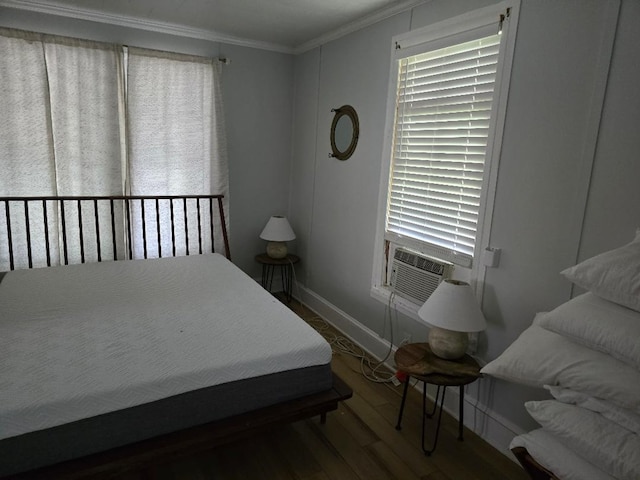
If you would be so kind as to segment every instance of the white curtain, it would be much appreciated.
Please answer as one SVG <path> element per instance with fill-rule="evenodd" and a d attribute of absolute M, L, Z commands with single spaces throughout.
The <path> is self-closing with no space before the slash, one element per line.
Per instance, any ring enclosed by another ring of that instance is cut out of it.
<path fill-rule="evenodd" d="M 120 132 L 123 121 L 121 55 L 116 46 L 12 30 L 2 30 L 0 49 L 4 58 L 0 61 L 3 121 L 0 134 L 2 167 L 6 173 L 0 181 L 0 196 L 81 195 L 115 195 L 123 193 L 122 140 Z M 61 211 L 52 204 L 47 204 L 47 214 L 50 263 L 57 264 L 64 252 L 60 251 L 62 237 L 66 235 L 69 263 L 98 260 L 96 248 L 81 248 L 77 204 L 66 204 L 64 232 L 60 220 Z M 48 262 L 43 218 L 45 207 L 32 205 L 29 212 L 31 247 L 34 266 L 45 266 Z M 24 217 L 24 204 L 12 203 L 10 207 L 12 223 L 14 259 L 16 268 L 27 267 L 27 227 L 19 224 Z M 86 215 L 81 229 L 85 245 L 96 246 L 96 235 L 100 233 L 103 256 L 113 258 L 110 221 L 96 227 L 93 215 Z M 8 237 L 0 238 L 0 268 L 5 269 L 9 264 Z M 120 218 L 117 224 L 120 231 L 122 223 Z M 83 205 L 86 210 L 94 205 Z"/>
<path fill-rule="evenodd" d="M 124 174 L 122 152 L 124 139 L 121 135 L 121 126 L 124 121 L 121 48 L 114 45 L 47 36 L 43 38 L 49 83 L 57 195 L 122 195 L 124 191 Z M 99 218 L 101 222 L 95 226 L 92 202 L 85 202 L 80 206 L 72 203 L 66 204 L 66 232 L 68 251 L 72 253 L 70 262 L 77 263 L 83 258 L 89 262 L 98 260 L 97 237 L 99 233 L 102 258 L 113 258 L 111 223 L 106 204 L 102 206 Z M 123 235 L 122 207 L 118 204 L 115 209 L 117 233 Z M 82 239 L 85 247 L 83 252 L 80 243 L 80 227 L 78 219 L 78 207 L 83 209 Z M 121 259 L 124 253 L 124 248 L 118 254 Z"/>
<path fill-rule="evenodd" d="M 124 117 L 121 105 L 123 99 L 121 67 L 121 52 L 119 46 L 48 36 L 44 40 L 44 45 L 49 83 L 57 189 L 58 195 L 119 195 L 123 193 L 123 172 L 121 154 L 121 137 L 120 126 Z"/>
<path fill-rule="evenodd" d="M 132 48 L 128 51 L 127 84 L 127 107 L 129 187 L 132 195 L 185 195 L 221 193 L 228 199 L 228 178 L 220 85 L 221 66 L 217 60 Z M 174 204 L 175 233 L 170 228 L 171 205 L 167 201 L 160 204 L 161 240 L 159 246 L 157 240 L 155 205 L 145 205 L 146 235 L 154 239 L 148 246 L 147 256 L 163 256 L 173 248 L 174 239 L 177 254 L 194 253 L 200 246 L 199 236 L 204 250 L 211 250 L 211 235 L 206 229 L 199 232 L 196 218 L 189 213 L 188 238 L 184 235 L 184 206 L 182 202 Z M 137 258 L 143 255 L 141 223 L 136 222 L 134 245 Z M 209 205 L 202 204 L 200 208 L 203 224 L 208 224 Z M 223 246 L 219 224 L 215 229 L 215 245 Z M 191 213 L 197 210 L 196 201 L 190 201 L 186 207 Z M 142 214 L 137 204 L 133 214 L 137 219 Z"/>
<path fill-rule="evenodd" d="M 0 196 L 89 195 L 116 195 L 126 193 L 138 195 L 185 195 L 223 193 L 228 200 L 227 168 L 220 85 L 220 65 L 216 60 L 137 49 L 130 50 L 128 75 L 125 79 L 124 49 L 119 46 L 0 28 L 0 174 Z M 69 263 L 79 263 L 81 252 L 86 262 L 97 260 L 96 235 L 100 235 L 103 259 L 113 257 L 110 225 L 95 226 L 91 204 L 83 203 L 81 207 L 89 220 L 82 224 L 85 249 L 80 243 L 77 204 L 67 204 L 65 211 Z M 15 268 L 26 267 L 27 232 L 21 203 L 11 202 Z M 46 265 L 42 211 L 34 208 L 29 214 L 35 267 Z M 145 217 L 152 242 L 148 256 L 164 256 L 172 250 L 171 232 L 163 229 L 161 242 L 156 243 L 155 205 L 149 205 Z M 48 210 L 52 264 L 60 262 L 59 242 L 63 234 L 59 221 L 61 212 L 52 208 Z M 186 254 L 183 205 L 176 204 L 174 210 L 178 238 L 176 254 Z M 133 205 L 134 256 L 141 258 L 144 254 L 138 238 L 142 238 L 140 205 Z M 0 272 L 9 268 L 8 238 L 0 234 Z M 188 225 L 190 254 L 199 250 L 197 220 Z M 115 205 L 117 235 L 124 237 L 125 224 L 122 205 Z M 206 228 L 200 232 L 205 250 L 210 249 L 211 236 Z M 6 232 L 5 207 L 0 203 L 0 231 Z M 203 226 L 209 217 L 209 204 L 200 205 Z M 166 221 L 171 205 L 161 202 L 162 222 Z M 190 212 L 198 209 L 194 201 L 188 208 Z M 118 258 L 126 253 L 117 251 Z"/>
<path fill-rule="evenodd" d="M 45 58 L 39 35 L 14 30 L 0 29 L 0 171 L 0 196 L 52 195 L 56 192 L 55 173 Z M 25 216 L 23 203 L 0 204 L 0 232 L 7 232 L 7 217 L 5 209 L 8 208 L 13 233 L 11 244 L 16 268 L 28 267 L 27 246 L 27 226 L 24 222 Z M 42 247 L 44 235 L 42 211 L 30 211 L 29 233 Z M 10 252 L 8 235 L 0 235 L 0 271 L 8 270 L 10 265 Z M 45 249 L 41 247 L 33 252 L 39 258 L 35 265 L 41 265 L 46 256 Z M 53 262 L 59 260 L 55 255 Z"/>
<path fill-rule="evenodd" d="M 37 34 L 4 29 L 0 29 L 0 49 L 2 60 L 0 64 L 0 132 L 0 145 L 2 173 L 0 177 L 0 196 L 51 195 L 55 193 L 55 170 L 53 160 L 53 148 L 50 121 L 49 100 L 45 59 L 42 44 Z"/>

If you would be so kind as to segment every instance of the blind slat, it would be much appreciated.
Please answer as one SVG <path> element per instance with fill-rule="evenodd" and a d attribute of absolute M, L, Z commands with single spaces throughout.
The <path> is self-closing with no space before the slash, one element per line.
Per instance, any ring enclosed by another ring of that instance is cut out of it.
<path fill-rule="evenodd" d="M 436 218 L 442 218 L 450 216 L 450 211 L 434 206 L 427 208 L 422 208 L 415 210 L 404 209 L 402 210 L 395 210 L 392 205 L 391 211 L 393 215 L 390 218 L 390 222 L 394 221 L 398 223 L 402 222 L 401 216 L 405 214 L 408 220 L 413 216 L 416 219 L 422 220 L 423 221 L 418 223 L 424 224 L 424 217 L 429 216 Z M 466 215 L 459 215 L 457 218 L 458 224 L 464 225 L 472 231 L 475 227 L 476 224 L 471 213 Z"/>

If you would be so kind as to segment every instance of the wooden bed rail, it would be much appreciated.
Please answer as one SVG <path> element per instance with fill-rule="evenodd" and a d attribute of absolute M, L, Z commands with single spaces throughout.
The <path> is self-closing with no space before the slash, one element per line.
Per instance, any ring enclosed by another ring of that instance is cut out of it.
<path fill-rule="evenodd" d="M 514 455 L 528 474 L 532 480 L 560 480 L 555 475 L 537 462 L 528 452 L 526 448 L 522 447 L 513 447 L 511 450 Z"/>
<path fill-rule="evenodd" d="M 52 196 L 30 197 L 0 197 L 0 262 L 11 270 L 18 268 L 33 268 L 36 259 L 47 266 L 58 263 L 62 264 L 142 258 L 198 254 L 216 251 L 214 238 L 221 237 L 225 256 L 230 259 L 230 253 L 223 201 L 224 195 L 192 195 L 132 196 L 121 195 L 117 196 Z"/>

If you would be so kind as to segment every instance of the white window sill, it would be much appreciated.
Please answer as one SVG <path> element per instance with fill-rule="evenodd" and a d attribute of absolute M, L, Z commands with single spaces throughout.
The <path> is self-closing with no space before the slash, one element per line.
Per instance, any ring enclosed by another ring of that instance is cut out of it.
<path fill-rule="evenodd" d="M 416 304 L 397 295 L 395 295 L 391 304 L 392 308 L 405 315 L 417 321 L 422 322 L 422 321 L 418 316 L 418 311 L 421 306 Z M 390 299 L 392 292 L 389 287 L 375 285 L 371 287 L 370 292 L 371 296 L 385 305 L 389 305 Z"/>

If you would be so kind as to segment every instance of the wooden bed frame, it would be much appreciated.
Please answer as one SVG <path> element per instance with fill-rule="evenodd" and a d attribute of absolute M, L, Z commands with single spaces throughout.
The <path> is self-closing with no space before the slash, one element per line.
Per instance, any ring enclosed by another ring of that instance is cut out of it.
<path fill-rule="evenodd" d="M 209 450 L 215 447 L 241 439 L 274 426 L 320 415 L 321 423 L 325 422 L 327 413 L 337 409 L 338 403 L 351 397 L 353 392 L 341 379 L 334 374 L 333 389 L 207 424 L 186 429 L 92 455 L 64 462 L 51 466 L 3 478 L 7 480 L 37 480 L 64 479 L 73 480 L 86 479 L 117 478 L 125 473 L 143 469 L 147 466 L 169 462 L 177 459 Z"/>
<path fill-rule="evenodd" d="M 203 254 L 203 230 L 211 234 L 211 252 L 217 252 L 213 241 L 215 219 L 219 220 L 224 246 L 224 255 L 231 260 L 223 201 L 224 195 L 191 195 L 187 196 L 86 196 L 0 197 L 0 207 L 4 212 L 4 232 L 0 230 L 0 238 L 5 237 L 7 242 L 10 271 L 16 268 L 16 256 L 26 256 L 28 268 L 33 268 L 33 256 L 39 250 L 46 258 L 46 266 L 52 266 L 52 252 L 55 248 L 54 240 L 59 239 L 61 264 L 75 263 L 70 258 L 69 246 L 72 227 L 77 227 L 78 241 L 80 249 L 76 263 L 86 263 L 86 254 L 95 249 L 98 263 L 104 260 L 105 243 L 100 240 L 106 236 L 112 249 L 112 256 L 109 260 L 129 260 L 134 258 L 133 248 L 134 236 L 132 225 L 137 222 L 141 226 L 143 258 L 148 258 L 148 248 L 155 244 L 161 257 L 176 256 L 176 234 L 182 233 L 188 240 L 189 236 L 189 219 L 195 219 L 198 233 L 197 254 Z M 162 250 L 161 227 L 161 208 L 169 206 L 172 248 L 169 252 Z M 34 245 L 32 230 L 34 214 L 41 214 L 44 244 Z M 24 228 L 26 243 L 24 251 L 16 252 L 14 244 L 14 231 L 18 228 Z M 85 232 L 90 226 L 97 240 L 90 250 L 87 245 Z M 59 219 L 59 232 L 51 232 L 50 222 L 54 217 Z M 195 246 L 186 241 L 186 254 L 196 253 Z M 175 218 L 179 210 L 184 219 L 183 225 L 178 225 Z M 147 214 L 150 210 L 153 214 L 151 220 Z M 137 207 L 140 217 L 134 216 Z M 120 227 L 124 234 L 118 235 Z M 122 211 L 121 217 L 115 213 Z"/>
<path fill-rule="evenodd" d="M 514 455 L 532 480 L 559 480 L 554 474 L 539 464 L 528 452 L 526 448 L 522 447 L 513 447 L 511 450 Z"/>
<path fill-rule="evenodd" d="M 211 236 L 211 252 L 215 252 L 214 241 L 214 217 L 219 221 L 226 257 L 230 259 L 230 253 L 222 195 L 199 195 L 194 196 L 121 196 L 99 197 L 0 197 L 0 216 L 4 212 L 5 231 L 0 230 L 0 239 L 6 238 L 10 270 L 16 269 L 16 259 L 26 260 L 29 269 L 34 267 L 34 253 L 46 258 L 46 265 L 51 267 L 54 248 L 60 248 L 60 262 L 66 264 L 72 263 L 68 250 L 70 232 L 78 230 L 80 251 L 80 263 L 85 263 L 87 250 L 83 228 L 87 221 L 83 214 L 89 213 L 98 245 L 90 246 L 99 261 L 104 261 L 100 238 L 110 238 L 112 247 L 111 260 L 133 259 L 131 224 L 137 221 L 142 227 L 144 259 L 149 246 L 156 242 L 160 256 L 176 256 L 175 238 L 178 233 L 189 239 L 187 216 L 190 210 L 195 217 L 198 233 L 197 247 L 186 242 L 186 254 L 203 254 L 202 232 L 208 230 Z M 4 478 L 16 479 L 85 478 L 113 478 L 127 471 L 139 470 L 152 463 L 164 462 L 212 448 L 278 424 L 287 423 L 319 415 L 323 424 L 327 413 L 338 408 L 338 402 L 351 398 L 352 390 L 334 373 L 332 389 L 195 427 L 185 429 L 92 455 Z M 161 201 L 170 206 L 171 230 L 173 247 L 169 255 L 160 248 L 160 209 Z M 43 216 L 45 246 L 32 241 L 30 215 L 35 213 Z M 22 229 L 26 239 L 24 251 L 16 251 L 13 236 L 18 227 Z M 53 214 L 59 219 L 60 232 L 51 233 L 48 220 Z M 174 221 L 174 207 L 183 209 L 184 223 L 179 227 Z M 145 209 L 151 208 L 155 221 L 148 222 Z M 122 222 L 119 230 L 126 232 L 124 238 L 117 237 L 118 222 Z M 110 232 L 100 232 L 100 225 L 110 225 Z M 208 211 L 210 224 L 206 224 L 202 211 Z M 16 222 L 16 212 L 25 214 L 21 221 Z M 136 210 L 141 211 L 141 218 L 133 218 Z M 72 219 L 68 214 L 71 205 L 75 214 Z M 113 214 L 118 207 L 124 216 Z M 107 211 L 107 219 L 100 216 Z"/>

